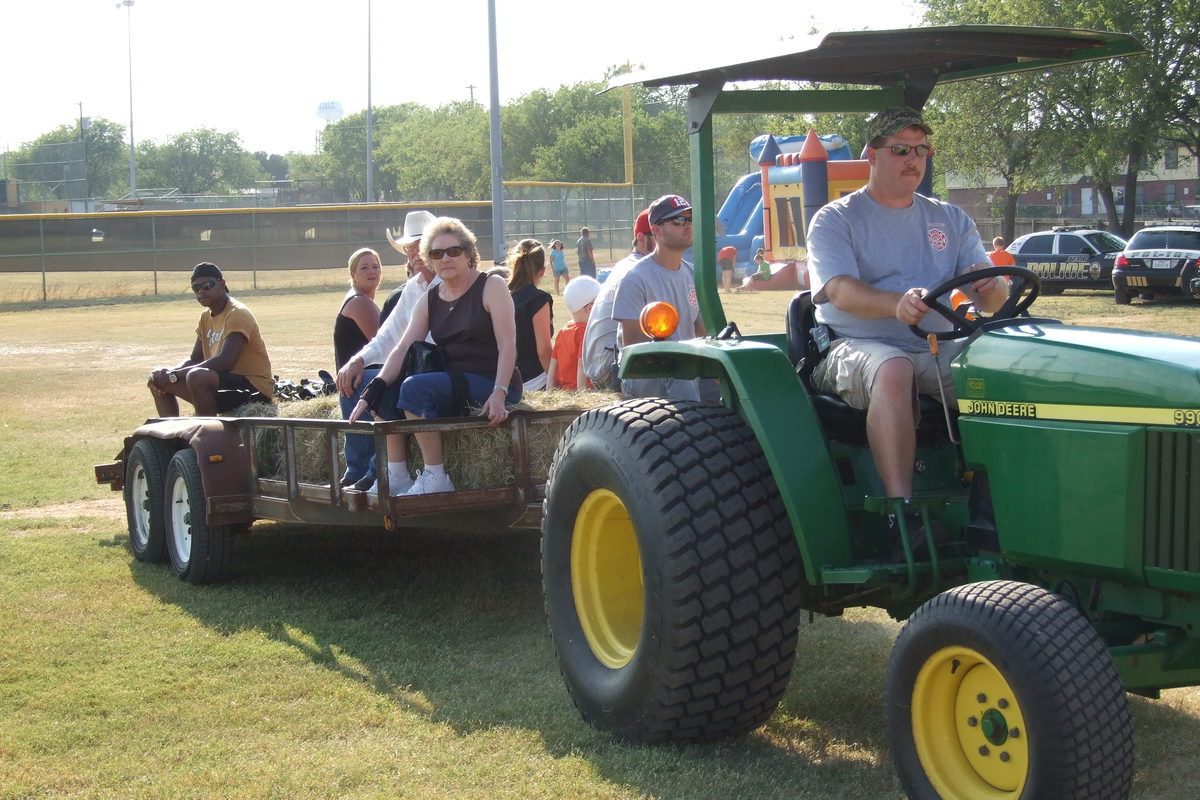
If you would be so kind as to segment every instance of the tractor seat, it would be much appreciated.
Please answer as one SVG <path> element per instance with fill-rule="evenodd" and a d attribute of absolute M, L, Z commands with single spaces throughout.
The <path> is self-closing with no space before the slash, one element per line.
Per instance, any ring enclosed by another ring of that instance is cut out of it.
<path fill-rule="evenodd" d="M 813 371 L 825 354 L 818 347 L 811 331 L 818 325 L 810 290 L 797 293 L 789 303 L 786 316 L 788 355 L 810 397 L 823 429 L 829 438 L 850 444 L 866 445 L 866 411 L 854 408 L 835 394 L 819 392 L 814 389 L 811 378 Z M 932 396 L 922 394 L 918 397 L 921 420 L 917 430 L 917 444 L 930 444 L 948 439 L 942 403 Z M 958 412 L 951 408 L 952 423 L 957 421 Z M 837 337 L 831 332 L 831 339 Z"/>

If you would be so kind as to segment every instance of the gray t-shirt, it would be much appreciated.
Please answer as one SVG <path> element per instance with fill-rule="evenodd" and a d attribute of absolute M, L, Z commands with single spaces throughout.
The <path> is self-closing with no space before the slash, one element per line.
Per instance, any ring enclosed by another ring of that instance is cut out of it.
<path fill-rule="evenodd" d="M 881 290 L 902 293 L 913 287 L 931 288 L 982 263 L 991 265 L 973 220 L 956 206 L 916 194 L 912 206 L 896 210 L 876 203 L 863 188 L 824 206 L 814 216 L 808 232 L 809 275 L 818 320 L 830 326 L 841 337 L 876 339 L 911 352 L 925 351 L 927 344 L 912 333 L 908 326 L 894 318 L 867 320 L 837 309 L 824 294 L 825 283 L 838 275 L 849 275 Z M 932 313 L 922 321 L 922 327 L 931 331 L 950 330 L 949 322 Z"/>
<path fill-rule="evenodd" d="M 663 301 L 671 303 L 680 315 L 679 326 L 669 340 L 683 340 L 695 337 L 695 325 L 700 315 L 694 280 L 693 266 L 684 260 L 678 270 L 670 270 L 660 265 L 651 254 L 638 262 L 621 280 L 616 290 L 611 317 L 615 320 L 638 320 L 644 306 L 650 302 Z M 624 347 L 622 332 L 618 326 L 617 337 L 618 347 Z"/>
<path fill-rule="evenodd" d="M 586 328 L 582 353 L 584 372 L 596 386 L 606 385 L 612 374 L 613 368 L 617 361 L 617 332 L 620 324 L 611 317 L 617 288 L 625 275 L 644 256 L 636 252 L 632 252 L 614 265 L 595 300 Z"/>

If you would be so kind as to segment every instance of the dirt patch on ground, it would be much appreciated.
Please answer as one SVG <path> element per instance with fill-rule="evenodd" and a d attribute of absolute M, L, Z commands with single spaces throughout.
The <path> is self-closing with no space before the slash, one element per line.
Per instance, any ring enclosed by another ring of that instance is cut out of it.
<path fill-rule="evenodd" d="M 98 517 L 103 519 L 124 522 L 125 512 L 122 496 L 118 495 L 114 497 L 47 506 L 38 506 L 9 510 L 0 510 L 0 519 L 29 519 L 53 517 Z"/>

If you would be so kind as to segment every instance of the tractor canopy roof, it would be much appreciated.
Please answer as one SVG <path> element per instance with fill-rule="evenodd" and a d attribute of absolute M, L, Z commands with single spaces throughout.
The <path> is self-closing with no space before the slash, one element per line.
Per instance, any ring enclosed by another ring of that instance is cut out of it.
<path fill-rule="evenodd" d="M 651 87 L 682 85 L 711 86 L 718 91 L 726 82 L 780 80 L 877 86 L 904 86 L 906 104 L 920 109 L 937 84 L 965 79 L 1033 70 L 1144 53 L 1146 48 L 1128 34 L 1079 29 L 992 25 L 960 25 L 893 30 L 837 32 L 782 44 L 788 51 L 762 57 L 760 45 L 753 59 L 660 74 L 642 73 L 615 76 L 610 87 L 636 83 Z"/>

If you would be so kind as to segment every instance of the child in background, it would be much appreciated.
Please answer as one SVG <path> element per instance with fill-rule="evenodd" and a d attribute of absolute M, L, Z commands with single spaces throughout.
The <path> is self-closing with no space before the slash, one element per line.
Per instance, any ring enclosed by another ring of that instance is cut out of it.
<path fill-rule="evenodd" d="M 569 284 L 570 278 L 565 256 L 564 246 L 561 240 L 556 239 L 551 242 L 549 254 L 550 254 L 552 270 L 554 279 L 554 288 L 555 294 L 560 294 L 559 284 L 561 279 Z"/>
<path fill-rule="evenodd" d="M 588 385 L 583 371 L 582 352 L 586 326 L 593 304 L 601 289 L 600 282 L 589 276 L 582 276 L 569 281 L 562 296 L 573 319 L 555 336 L 548 372 L 547 389 L 559 388 L 570 391 L 579 391 Z"/>

